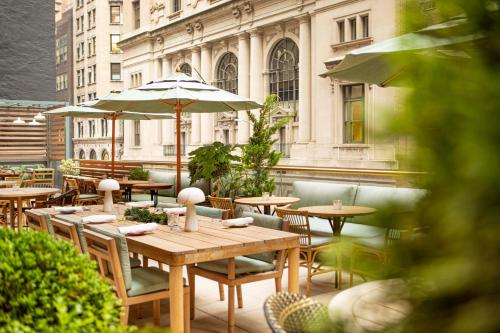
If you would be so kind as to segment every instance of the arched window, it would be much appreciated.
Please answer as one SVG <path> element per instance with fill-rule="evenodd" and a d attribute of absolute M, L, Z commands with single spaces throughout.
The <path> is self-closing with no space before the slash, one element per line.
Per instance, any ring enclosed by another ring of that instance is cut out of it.
<path fill-rule="evenodd" d="M 101 155 L 101 159 L 103 160 L 107 160 L 106 161 L 110 159 L 110 158 L 109 154 L 107 150 L 103 150 Z"/>
<path fill-rule="evenodd" d="M 91 160 L 95 160 L 97 159 L 97 155 L 94 149 L 93 148 L 90 152 L 90 154 L 89 159 Z"/>
<path fill-rule="evenodd" d="M 299 96 L 299 75 L 298 70 L 299 50 L 295 42 L 289 38 L 284 38 L 278 42 L 272 51 L 270 59 L 270 93 L 278 96 L 281 102 L 290 102 L 297 101 Z M 296 103 L 285 103 L 290 107 L 294 107 Z"/>
<path fill-rule="evenodd" d="M 216 86 L 219 88 L 235 94 L 239 93 L 238 92 L 238 60 L 236 56 L 231 52 L 226 52 L 221 58 L 217 67 L 216 82 Z"/>
<path fill-rule="evenodd" d="M 191 66 L 187 63 L 184 63 L 180 65 L 180 68 L 181 72 L 187 75 L 191 76 L 192 74 L 192 70 Z"/>
<path fill-rule="evenodd" d="M 79 152 L 79 158 L 80 160 L 84 160 L 85 158 L 85 152 L 82 148 Z"/>

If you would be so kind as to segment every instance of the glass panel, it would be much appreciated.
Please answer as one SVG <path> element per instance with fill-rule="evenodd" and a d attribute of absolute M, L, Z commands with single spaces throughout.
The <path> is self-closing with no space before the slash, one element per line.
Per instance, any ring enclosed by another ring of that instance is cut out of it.
<path fill-rule="evenodd" d="M 118 34 L 112 34 L 111 37 L 111 52 L 120 52 L 121 50 L 117 45 L 120 40 L 120 35 Z"/>
<path fill-rule="evenodd" d="M 120 6 L 111 6 L 110 8 L 111 16 L 111 20 L 110 18 L 111 23 L 115 24 L 119 24 L 121 20 L 120 15 Z"/>
<path fill-rule="evenodd" d="M 352 142 L 358 143 L 362 143 L 364 141 L 363 134 L 363 123 L 361 122 L 353 122 L 352 125 Z"/>
<path fill-rule="evenodd" d="M 111 63 L 111 80 L 120 80 L 121 78 L 121 64 L 117 63 Z"/>
<path fill-rule="evenodd" d="M 351 105 L 351 120 L 354 121 L 362 121 L 363 119 L 363 102 L 361 101 L 353 101 Z"/>
<path fill-rule="evenodd" d="M 363 85 L 352 85 L 354 86 L 350 86 L 351 90 L 350 93 L 350 97 L 353 98 L 362 98 L 363 96 Z"/>

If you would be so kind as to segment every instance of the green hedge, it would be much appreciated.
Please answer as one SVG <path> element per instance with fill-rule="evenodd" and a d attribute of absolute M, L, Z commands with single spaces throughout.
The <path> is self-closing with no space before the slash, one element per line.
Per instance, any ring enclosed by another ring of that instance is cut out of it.
<path fill-rule="evenodd" d="M 125 330 L 120 325 L 120 304 L 110 285 L 99 276 L 95 263 L 86 256 L 78 254 L 72 245 L 64 241 L 52 239 L 48 234 L 34 231 L 15 232 L 8 229 L 0 229 L 0 332 L 116 332 Z"/>

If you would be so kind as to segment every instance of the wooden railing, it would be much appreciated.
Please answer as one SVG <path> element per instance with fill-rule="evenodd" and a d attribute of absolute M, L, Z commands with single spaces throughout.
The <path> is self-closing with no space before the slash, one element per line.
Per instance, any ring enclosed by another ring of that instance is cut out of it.
<path fill-rule="evenodd" d="M 100 178 L 104 175 L 110 178 L 111 174 L 111 161 L 95 160 L 79 160 L 80 175 L 84 176 Z M 135 161 L 115 161 L 115 177 L 122 177 L 128 175 L 130 170 L 131 169 L 143 166 L 143 162 Z"/>

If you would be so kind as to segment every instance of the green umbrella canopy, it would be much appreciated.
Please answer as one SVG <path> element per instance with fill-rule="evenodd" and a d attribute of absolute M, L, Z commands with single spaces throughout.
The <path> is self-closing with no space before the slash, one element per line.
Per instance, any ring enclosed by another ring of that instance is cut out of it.
<path fill-rule="evenodd" d="M 199 81 L 183 73 L 177 72 L 176 73 L 162 80 L 146 84 L 136 89 L 129 90 L 116 94 L 111 94 L 100 100 L 95 105 L 96 108 L 107 110 L 126 110 L 136 112 L 161 113 L 175 113 L 174 105 L 179 101 L 182 106 L 182 112 L 197 113 L 206 113 L 245 110 L 258 109 L 261 105 L 246 98 L 206 84 Z"/>
<path fill-rule="evenodd" d="M 112 119 L 114 111 L 107 111 L 89 107 L 85 106 L 68 106 L 44 112 L 45 115 L 54 116 L 60 116 L 62 117 L 67 116 L 79 118 L 87 118 L 108 119 Z M 124 111 L 116 111 L 116 119 L 127 120 L 141 120 L 164 119 L 173 119 L 174 115 L 158 114 L 140 113 L 136 112 Z"/>
<path fill-rule="evenodd" d="M 442 57 L 447 57 L 464 60 L 469 57 L 466 53 L 456 50 L 456 46 L 476 41 L 482 36 L 465 33 L 461 29 L 466 21 L 465 17 L 461 16 L 439 24 L 433 25 L 418 31 L 406 34 L 351 51 L 345 57 L 336 67 L 320 75 L 324 77 L 331 76 L 336 79 L 354 82 L 363 82 L 385 86 L 404 86 L 403 76 L 405 69 L 402 59 L 408 57 L 417 62 L 419 57 L 437 56 Z"/>

